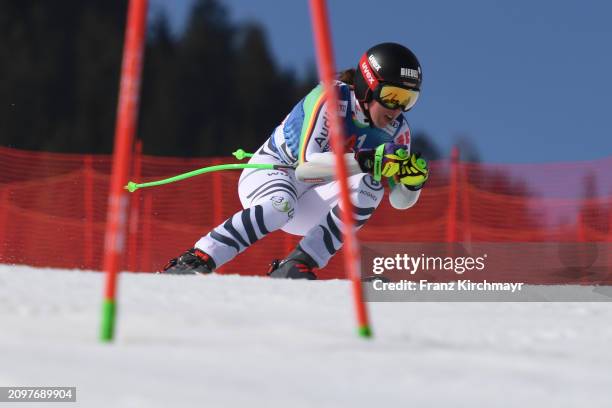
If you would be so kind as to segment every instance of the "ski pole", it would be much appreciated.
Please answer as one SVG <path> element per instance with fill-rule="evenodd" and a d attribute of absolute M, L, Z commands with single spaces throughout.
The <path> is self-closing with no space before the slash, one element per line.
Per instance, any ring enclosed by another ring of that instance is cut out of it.
<path fill-rule="evenodd" d="M 267 164 L 232 163 L 230 164 L 224 164 L 206 167 L 195 170 L 168 178 L 160 180 L 143 183 L 137 183 L 130 181 L 124 188 L 130 192 L 136 191 L 137 189 L 151 187 L 167 184 L 182 180 L 206 173 L 225 170 L 234 170 L 250 168 L 261 169 L 271 169 L 275 170 L 280 169 L 294 169 L 295 167 L 291 165 Z M 232 154 L 241 161 L 243 158 L 252 157 L 254 154 L 247 153 L 240 149 Z"/>

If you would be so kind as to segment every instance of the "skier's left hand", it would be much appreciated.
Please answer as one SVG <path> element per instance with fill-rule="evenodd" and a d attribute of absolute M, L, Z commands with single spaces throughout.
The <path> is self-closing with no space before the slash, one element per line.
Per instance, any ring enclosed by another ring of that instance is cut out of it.
<path fill-rule="evenodd" d="M 399 169 L 393 176 L 396 182 L 404 185 L 411 190 L 419 190 L 429 178 L 429 169 L 426 160 L 422 158 L 420 153 L 416 152 L 410 155 L 408 159 L 400 162 Z"/>
<path fill-rule="evenodd" d="M 427 163 L 419 153 L 407 154 L 407 146 L 391 143 L 386 143 L 379 146 L 375 149 L 364 149 L 357 152 L 355 156 L 362 170 L 373 175 L 378 182 L 382 176 L 392 178 L 396 183 L 405 185 L 408 189 L 415 190 L 420 189 L 427 180 L 429 175 Z"/>

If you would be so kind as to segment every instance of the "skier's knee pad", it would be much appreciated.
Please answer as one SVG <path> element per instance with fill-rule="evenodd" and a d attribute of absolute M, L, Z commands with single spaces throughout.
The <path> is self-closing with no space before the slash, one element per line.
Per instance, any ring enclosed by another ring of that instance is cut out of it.
<path fill-rule="evenodd" d="M 281 228 L 291 220 L 295 213 L 297 205 L 297 199 L 291 194 L 283 192 L 278 192 L 258 200 L 257 205 L 262 207 L 262 216 L 265 226 L 270 232 Z"/>

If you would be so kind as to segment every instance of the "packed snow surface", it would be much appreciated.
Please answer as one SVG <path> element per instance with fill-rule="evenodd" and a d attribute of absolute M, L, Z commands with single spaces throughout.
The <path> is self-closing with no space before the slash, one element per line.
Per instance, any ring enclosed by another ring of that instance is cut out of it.
<path fill-rule="evenodd" d="M 169 276 L 149 274 L 121 274 L 118 291 L 118 319 L 115 343 L 103 344 L 98 339 L 104 281 L 103 273 L 0 265 L 0 386 L 77 386 L 77 403 L 53 403 L 54 407 L 321 407 L 517 407 L 611 407 L 612 395 L 612 303 L 370 303 L 369 307 L 375 337 L 369 341 L 357 336 L 349 282 L 343 281 L 289 281 L 239 276 Z M 42 404 L 18 403 L 17 407 L 38 406 Z"/>

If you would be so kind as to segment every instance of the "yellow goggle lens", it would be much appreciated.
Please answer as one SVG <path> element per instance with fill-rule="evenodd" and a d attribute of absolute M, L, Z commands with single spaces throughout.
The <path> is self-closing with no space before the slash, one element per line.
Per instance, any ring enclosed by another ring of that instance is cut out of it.
<path fill-rule="evenodd" d="M 395 109 L 400 108 L 405 111 L 414 106 L 419 96 L 419 91 L 399 87 L 391 85 L 384 85 L 380 91 L 378 101 L 384 106 L 389 109 Z"/>

